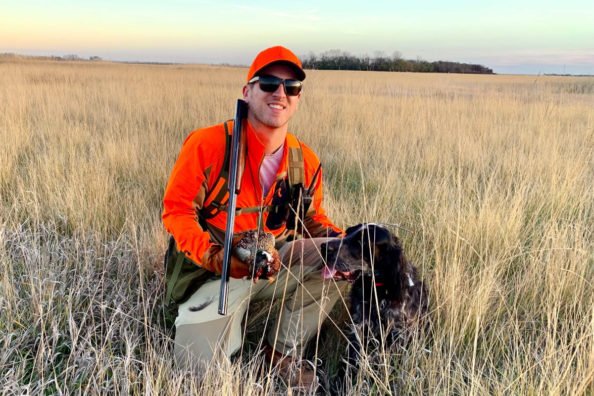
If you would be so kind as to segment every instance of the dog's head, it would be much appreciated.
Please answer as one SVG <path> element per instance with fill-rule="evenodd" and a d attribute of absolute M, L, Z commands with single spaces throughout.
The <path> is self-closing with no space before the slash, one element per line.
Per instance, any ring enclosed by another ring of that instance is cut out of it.
<path fill-rule="evenodd" d="M 323 274 L 325 278 L 333 278 L 337 280 L 345 279 L 351 282 L 355 280 L 363 273 L 373 273 L 387 275 L 401 271 L 402 257 L 402 250 L 398 239 L 387 229 L 381 225 L 370 223 L 364 223 L 347 228 L 345 238 L 332 240 L 322 245 L 322 252 L 326 252 L 327 265 L 324 269 Z"/>

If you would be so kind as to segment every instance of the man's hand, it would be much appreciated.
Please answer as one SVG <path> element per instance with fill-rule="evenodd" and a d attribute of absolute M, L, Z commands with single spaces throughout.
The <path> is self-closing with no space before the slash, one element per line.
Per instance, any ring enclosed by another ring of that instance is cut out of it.
<path fill-rule="evenodd" d="M 206 269 L 218 275 L 222 274 L 222 269 L 224 258 L 224 253 L 223 246 L 216 244 L 211 244 L 208 250 L 203 254 L 201 266 Z M 249 264 L 240 259 L 234 254 L 232 254 L 230 260 L 230 271 L 229 273 L 232 278 L 242 278 L 250 276 L 250 272 Z M 243 238 L 244 233 L 241 233 L 234 235 L 232 243 L 233 245 L 232 252 L 235 253 L 235 247 L 239 241 Z"/>

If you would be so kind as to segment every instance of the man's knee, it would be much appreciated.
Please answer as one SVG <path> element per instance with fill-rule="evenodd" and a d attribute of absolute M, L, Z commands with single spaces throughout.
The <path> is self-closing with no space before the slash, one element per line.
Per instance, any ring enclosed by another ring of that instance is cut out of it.
<path fill-rule="evenodd" d="M 182 367 L 196 370 L 208 363 L 214 358 L 220 359 L 229 357 L 241 347 L 241 324 L 242 313 L 239 312 L 231 316 L 221 316 L 220 318 L 203 322 L 190 324 L 180 325 L 176 327 L 174 352 L 177 364 Z"/>
<path fill-rule="evenodd" d="M 283 246 L 279 253 L 280 253 L 283 264 L 290 266 L 294 264 L 300 264 L 304 267 L 311 267 L 314 269 L 321 269 L 325 261 L 326 256 L 321 247 L 322 244 L 333 238 L 314 238 L 310 239 L 302 239 L 293 241 L 288 243 Z"/>
<path fill-rule="evenodd" d="M 177 363 L 182 367 L 188 367 L 198 368 L 199 364 L 207 363 L 218 356 L 229 356 L 241 346 L 241 322 L 249 302 L 249 288 L 244 281 L 232 279 L 229 286 L 228 313 L 225 317 L 218 314 L 217 296 L 220 285 L 220 281 L 209 282 L 203 286 L 191 296 L 189 300 L 179 306 L 178 315 L 176 319 L 175 356 Z"/>

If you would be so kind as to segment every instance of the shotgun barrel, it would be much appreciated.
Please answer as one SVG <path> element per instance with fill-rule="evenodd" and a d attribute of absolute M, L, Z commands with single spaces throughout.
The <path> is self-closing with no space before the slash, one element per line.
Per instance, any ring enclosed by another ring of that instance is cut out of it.
<path fill-rule="evenodd" d="M 227 208 L 227 218 L 224 243 L 224 257 L 222 269 L 218 311 L 219 315 L 226 315 L 230 272 L 230 266 L 232 251 L 232 246 L 236 209 L 236 199 L 241 187 L 241 180 L 244 155 L 243 150 L 245 143 L 243 128 L 244 121 L 247 116 L 248 107 L 246 102 L 242 99 L 238 99 L 236 109 L 232 139 L 228 184 L 229 197 Z"/>

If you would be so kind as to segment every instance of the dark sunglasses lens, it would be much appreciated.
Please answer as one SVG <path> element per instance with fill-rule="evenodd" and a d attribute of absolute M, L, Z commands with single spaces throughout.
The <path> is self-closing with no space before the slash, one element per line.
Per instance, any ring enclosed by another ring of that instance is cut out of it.
<path fill-rule="evenodd" d="M 302 86 L 302 85 L 301 81 L 295 80 L 285 80 L 284 85 L 286 94 L 290 96 L 295 96 L 299 94 L 301 90 Z"/>
<path fill-rule="evenodd" d="M 265 92 L 275 92 L 278 88 L 282 81 L 281 79 L 271 76 L 261 76 L 258 81 L 261 89 Z"/>

